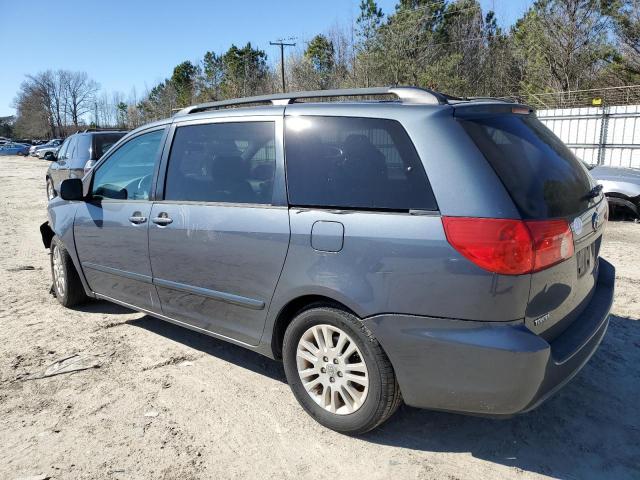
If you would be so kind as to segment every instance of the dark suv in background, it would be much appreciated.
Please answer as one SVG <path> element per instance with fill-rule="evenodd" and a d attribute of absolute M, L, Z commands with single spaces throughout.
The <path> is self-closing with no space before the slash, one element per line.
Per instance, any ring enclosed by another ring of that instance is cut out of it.
<path fill-rule="evenodd" d="M 46 178 L 47 198 L 50 200 L 56 196 L 61 182 L 68 178 L 82 178 L 85 172 L 85 168 L 90 169 L 97 160 L 114 144 L 128 132 L 115 130 L 104 131 L 85 131 L 68 137 L 61 146 L 47 171 Z"/>

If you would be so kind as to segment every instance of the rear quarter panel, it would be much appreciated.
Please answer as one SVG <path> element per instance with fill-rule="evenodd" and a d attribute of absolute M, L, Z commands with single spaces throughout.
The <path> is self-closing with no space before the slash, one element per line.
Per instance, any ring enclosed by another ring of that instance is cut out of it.
<path fill-rule="evenodd" d="M 267 324 L 267 331 L 277 315 L 286 304 L 295 298 L 306 295 L 321 295 L 342 303 L 362 318 L 383 313 L 397 313 L 472 320 L 497 321 L 510 321 L 523 318 L 530 287 L 530 276 L 503 276 L 486 272 L 465 259 L 447 243 L 439 215 L 417 215 L 370 212 L 343 212 L 291 208 L 290 212 L 291 240 L 284 268 L 275 293 Z M 318 221 L 338 222 L 344 225 L 344 241 L 340 252 L 327 252 L 314 249 L 311 242 L 312 225 Z"/>

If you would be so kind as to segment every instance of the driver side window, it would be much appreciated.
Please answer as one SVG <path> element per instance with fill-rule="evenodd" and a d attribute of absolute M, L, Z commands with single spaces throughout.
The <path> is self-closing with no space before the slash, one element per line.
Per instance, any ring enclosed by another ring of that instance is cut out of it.
<path fill-rule="evenodd" d="M 92 196 L 98 198 L 106 198 L 122 200 L 149 200 L 151 186 L 155 163 L 165 129 L 161 129 L 140 135 L 125 143 L 108 158 L 96 171 L 93 178 Z"/>

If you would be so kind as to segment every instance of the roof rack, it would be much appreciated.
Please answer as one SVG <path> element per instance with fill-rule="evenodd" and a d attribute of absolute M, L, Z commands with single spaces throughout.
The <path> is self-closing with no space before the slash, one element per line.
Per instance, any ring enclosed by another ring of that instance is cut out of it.
<path fill-rule="evenodd" d="M 369 96 L 395 95 L 402 103 L 423 104 L 431 104 L 435 105 L 447 103 L 447 96 L 434 91 L 415 87 L 375 87 L 373 88 L 359 88 L 293 92 L 249 97 L 204 103 L 184 108 L 178 111 L 174 116 L 183 116 L 208 110 L 240 105 L 270 103 L 274 105 L 288 105 L 300 99 L 313 98 L 342 97 Z"/>
<path fill-rule="evenodd" d="M 92 128 L 87 128 L 83 130 L 79 130 L 75 133 L 80 133 L 101 132 L 128 132 L 129 130 L 130 129 L 122 128 L 113 128 L 103 127 L 105 128 L 98 127 L 94 127 Z"/>

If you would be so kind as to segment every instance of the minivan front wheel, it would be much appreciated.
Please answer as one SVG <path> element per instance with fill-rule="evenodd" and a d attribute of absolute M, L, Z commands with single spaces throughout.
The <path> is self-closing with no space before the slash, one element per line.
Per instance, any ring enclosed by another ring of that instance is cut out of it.
<path fill-rule="evenodd" d="M 52 180 L 49 178 L 47 178 L 46 183 L 46 188 L 47 200 L 51 200 L 56 197 L 55 189 Z"/>
<path fill-rule="evenodd" d="M 359 434 L 369 431 L 382 423 L 395 412 L 401 401 L 400 391 L 390 361 L 373 335 L 360 320 L 353 315 L 337 308 L 318 307 L 301 312 L 291 323 L 287 329 L 283 344 L 283 359 L 288 382 L 298 402 L 316 421 L 329 428 L 347 434 Z"/>
<path fill-rule="evenodd" d="M 51 267 L 53 283 L 53 290 L 58 301 L 65 307 L 71 307 L 84 302 L 87 298 L 84 288 L 76 270 L 72 260 L 68 252 L 58 237 L 54 235 L 50 247 Z"/>

